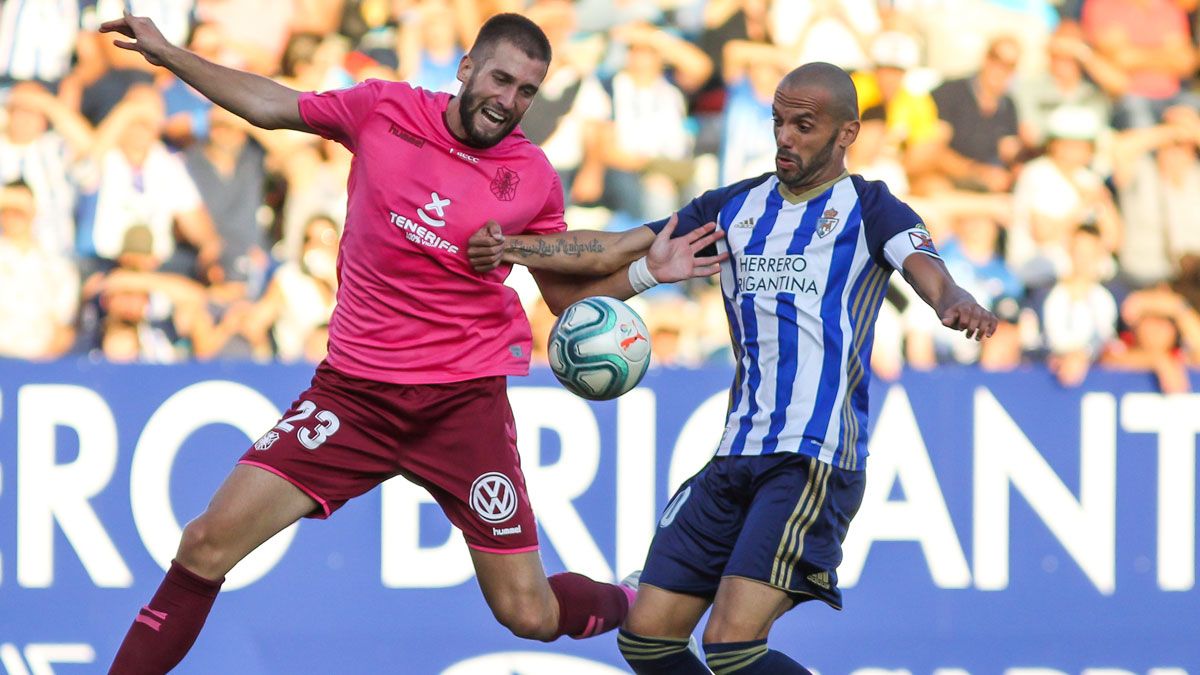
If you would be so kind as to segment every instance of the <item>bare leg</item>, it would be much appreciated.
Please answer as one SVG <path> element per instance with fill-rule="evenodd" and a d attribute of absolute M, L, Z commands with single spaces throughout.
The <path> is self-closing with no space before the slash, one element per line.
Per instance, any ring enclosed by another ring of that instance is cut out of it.
<path fill-rule="evenodd" d="M 246 465 L 237 465 L 221 486 L 204 513 L 186 526 L 176 558 L 151 602 L 142 608 L 128 632 L 113 662 L 110 673 L 120 675 L 160 675 L 169 671 L 185 657 L 202 629 L 226 573 L 239 561 L 272 536 L 315 508 L 316 502 L 286 480 L 267 471 Z"/>
<path fill-rule="evenodd" d="M 314 500 L 290 482 L 268 471 L 248 465 L 237 465 L 217 491 L 204 513 L 188 524 L 184 529 L 176 560 L 197 575 L 211 579 L 220 579 L 240 561 L 265 541 L 318 507 Z"/>
<path fill-rule="evenodd" d="M 626 591 L 617 585 L 598 582 L 578 574 L 564 573 L 547 578 L 538 551 L 506 555 L 470 549 L 481 590 L 498 621 L 519 637 L 551 642 L 564 634 L 574 638 L 590 637 L 616 628 L 624 621 L 629 609 L 629 599 Z"/>

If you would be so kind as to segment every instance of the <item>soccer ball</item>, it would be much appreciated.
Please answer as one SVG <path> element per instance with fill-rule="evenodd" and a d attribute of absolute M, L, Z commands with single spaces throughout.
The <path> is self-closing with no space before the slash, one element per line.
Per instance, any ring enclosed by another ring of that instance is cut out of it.
<path fill-rule="evenodd" d="M 638 384 L 646 372 L 650 358 L 650 346 L 647 327 L 637 313 L 623 302 L 609 297 L 595 296 L 578 301 L 564 310 L 550 332 L 548 351 L 550 365 L 558 380 L 568 389 L 579 396 L 591 400 L 609 400 L 628 392 Z"/>

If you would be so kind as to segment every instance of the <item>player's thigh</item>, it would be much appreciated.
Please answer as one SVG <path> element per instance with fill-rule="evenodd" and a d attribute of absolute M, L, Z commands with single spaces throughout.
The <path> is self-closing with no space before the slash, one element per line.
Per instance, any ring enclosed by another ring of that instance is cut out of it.
<path fill-rule="evenodd" d="M 637 635 L 646 637 L 684 639 L 690 636 L 711 602 L 708 598 L 674 592 L 641 583 L 637 596 L 624 625 L 626 630 Z"/>
<path fill-rule="evenodd" d="M 215 576 L 222 575 L 236 563 L 272 536 L 314 510 L 318 503 L 290 482 L 270 472 L 254 466 L 238 464 L 218 489 L 204 513 L 187 526 L 177 556 L 196 571 Z"/>
<path fill-rule="evenodd" d="M 505 377 L 491 377 L 456 383 L 423 387 L 419 392 L 420 410 L 412 410 L 411 419 L 424 425 L 424 433 L 405 446 L 399 460 L 399 468 L 404 475 L 430 492 L 451 522 L 462 531 L 467 544 L 472 550 L 509 556 L 537 551 L 538 545 L 537 527 L 521 466 L 512 411 L 507 398 Z"/>
<path fill-rule="evenodd" d="M 727 577 L 722 580 L 713 604 L 712 613 L 706 625 L 703 638 L 704 644 L 754 641 L 766 639 L 774 622 L 795 605 L 793 598 L 781 589 L 753 580 L 737 577 Z"/>
<path fill-rule="evenodd" d="M 503 621 L 520 617 L 544 617 L 557 612 L 557 602 L 549 585 L 538 550 L 516 553 L 499 553 L 470 548 L 470 553 L 476 572 L 476 577 L 485 600 L 495 615 Z"/>
<path fill-rule="evenodd" d="M 841 610 L 842 598 L 837 581 L 837 569 L 842 559 L 842 544 L 850 523 L 861 502 L 865 481 L 863 472 L 842 469 L 812 458 L 788 453 L 761 458 L 757 472 L 756 488 L 743 527 L 725 570 L 726 577 L 739 577 L 772 587 L 798 602 L 817 599 Z"/>
<path fill-rule="evenodd" d="M 680 594 L 710 599 L 714 597 L 741 530 L 746 513 L 744 493 L 750 489 L 749 474 L 740 463 L 722 457 L 714 459 L 698 473 L 682 485 L 670 501 L 659 520 L 640 579 L 640 583 Z"/>

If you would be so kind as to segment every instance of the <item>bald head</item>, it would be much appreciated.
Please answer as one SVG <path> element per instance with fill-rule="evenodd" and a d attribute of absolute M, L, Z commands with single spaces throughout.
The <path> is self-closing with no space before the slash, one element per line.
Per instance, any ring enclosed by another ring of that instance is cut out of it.
<path fill-rule="evenodd" d="M 813 62 L 801 66 L 788 73 L 778 85 L 779 92 L 787 94 L 805 89 L 824 91 L 829 114 L 838 122 L 858 120 L 858 107 L 857 92 L 849 75 L 841 68 L 832 64 L 823 62 Z"/>

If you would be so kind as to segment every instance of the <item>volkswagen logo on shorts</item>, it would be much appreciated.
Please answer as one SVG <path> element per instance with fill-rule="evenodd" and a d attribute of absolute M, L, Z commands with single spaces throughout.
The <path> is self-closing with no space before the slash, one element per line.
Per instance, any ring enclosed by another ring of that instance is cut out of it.
<path fill-rule="evenodd" d="M 490 523 L 498 523 L 508 520 L 515 513 L 517 506 L 517 496 L 515 488 L 510 479 L 502 473 L 496 472 L 490 472 L 481 475 L 473 482 L 470 492 L 470 507 L 484 521 Z"/>

